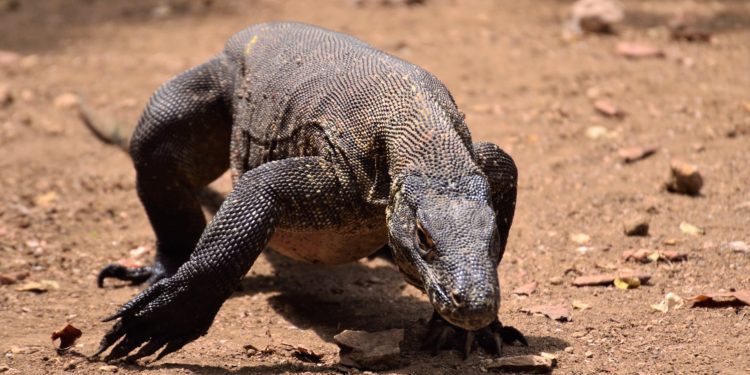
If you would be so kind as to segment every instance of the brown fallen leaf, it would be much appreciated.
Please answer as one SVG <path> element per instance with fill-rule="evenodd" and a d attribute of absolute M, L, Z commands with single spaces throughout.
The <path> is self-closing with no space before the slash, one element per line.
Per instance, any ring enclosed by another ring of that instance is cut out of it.
<path fill-rule="evenodd" d="M 720 307 L 744 305 L 750 306 L 750 289 L 744 290 L 722 293 L 708 293 L 695 296 L 691 298 L 692 302 L 691 307 Z"/>
<path fill-rule="evenodd" d="M 551 319 L 563 322 L 571 321 L 570 314 L 570 310 L 567 306 L 563 305 L 539 305 L 535 306 L 523 308 L 519 311 L 529 314 L 540 314 L 545 316 Z"/>
<path fill-rule="evenodd" d="M 636 161 L 644 159 L 654 154 L 658 151 L 659 147 L 657 146 L 652 146 L 638 147 L 634 147 L 622 148 L 618 150 L 618 154 L 622 159 L 624 163 L 632 163 Z"/>
<path fill-rule="evenodd" d="M 578 287 L 585 286 L 605 286 L 612 285 L 615 279 L 619 277 L 621 278 L 628 277 L 634 277 L 638 278 L 641 284 L 647 284 L 651 277 L 651 274 L 635 274 L 631 272 L 625 272 L 618 274 L 610 274 L 590 275 L 577 277 L 573 282 L 573 285 Z"/>
<path fill-rule="evenodd" d="M 16 283 L 16 279 L 12 277 L 0 274 L 0 285 L 10 285 Z"/>
<path fill-rule="evenodd" d="M 512 291 L 512 294 L 519 295 L 524 295 L 529 296 L 533 293 L 534 293 L 537 287 L 537 283 L 536 282 L 532 282 L 518 287 Z"/>
<path fill-rule="evenodd" d="M 627 58 L 637 59 L 641 58 L 664 57 L 664 52 L 660 49 L 651 45 L 642 43 L 628 42 L 619 42 L 616 47 L 616 51 L 618 54 Z"/>
<path fill-rule="evenodd" d="M 51 337 L 52 341 L 60 339 L 60 343 L 58 349 L 63 350 L 67 349 L 73 346 L 76 340 L 82 336 L 82 331 L 68 323 L 66 326 L 59 330 L 52 333 Z"/>
<path fill-rule="evenodd" d="M 594 101 L 593 105 L 595 110 L 600 113 L 608 117 L 619 118 L 624 117 L 625 113 L 620 109 L 610 102 L 606 100 L 601 99 Z"/>

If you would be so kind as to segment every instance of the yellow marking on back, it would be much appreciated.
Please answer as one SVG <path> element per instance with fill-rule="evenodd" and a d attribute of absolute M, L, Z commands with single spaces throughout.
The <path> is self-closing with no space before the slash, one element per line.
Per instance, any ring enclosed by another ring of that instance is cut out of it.
<path fill-rule="evenodd" d="M 247 44 L 244 50 L 244 54 L 247 56 L 250 55 L 254 44 L 256 44 L 258 40 L 258 36 L 256 35 L 254 35 L 250 41 Z"/>

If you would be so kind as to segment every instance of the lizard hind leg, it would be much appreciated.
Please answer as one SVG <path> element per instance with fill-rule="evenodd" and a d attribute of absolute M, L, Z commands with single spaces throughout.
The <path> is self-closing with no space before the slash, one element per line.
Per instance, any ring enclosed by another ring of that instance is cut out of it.
<path fill-rule="evenodd" d="M 226 81 L 225 64 L 222 55 L 179 75 L 158 89 L 149 101 L 130 141 L 130 152 L 137 174 L 137 191 L 156 236 L 156 258 L 153 264 L 144 267 L 130 268 L 117 264 L 110 264 L 101 270 L 96 282 L 101 287 L 107 277 L 130 281 L 136 284 L 144 282 L 151 284 L 174 273 L 189 257 L 206 225 L 206 220 L 201 209 L 204 187 L 228 169 L 231 127 L 231 117 L 228 103 L 224 96 Z"/>

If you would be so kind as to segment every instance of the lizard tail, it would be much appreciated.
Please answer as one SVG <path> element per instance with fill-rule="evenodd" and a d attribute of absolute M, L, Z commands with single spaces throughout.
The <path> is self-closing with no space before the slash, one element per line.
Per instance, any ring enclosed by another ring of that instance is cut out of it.
<path fill-rule="evenodd" d="M 79 115 L 86 128 L 99 140 L 104 143 L 115 147 L 129 155 L 129 144 L 130 138 L 123 130 L 121 125 L 110 119 L 105 119 L 89 106 L 83 96 L 79 95 Z M 199 200 L 201 204 L 211 215 L 215 215 L 225 198 L 223 194 L 207 185 L 199 191 Z"/>
<path fill-rule="evenodd" d="M 89 106 L 87 101 L 79 94 L 79 115 L 83 123 L 90 132 L 99 140 L 106 144 L 112 145 L 129 154 L 129 137 L 123 133 L 121 126 L 113 121 L 104 119 L 100 116 Z"/>

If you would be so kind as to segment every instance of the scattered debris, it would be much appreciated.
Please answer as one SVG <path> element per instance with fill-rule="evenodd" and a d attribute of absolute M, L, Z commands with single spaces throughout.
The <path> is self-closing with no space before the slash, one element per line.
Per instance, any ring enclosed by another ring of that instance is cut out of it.
<path fill-rule="evenodd" d="M 588 243 L 591 239 L 589 235 L 582 233 L 574 233 L 576 234 L 571 234 L 570 237 L 571 241 L 572 241 L 578 244 L 583 244 Z"/>
<path fill-rule="evenodd" d="M 43 280 L 39 282 L 28 282 L 15 289 L 18 291 L 26 292 L 43 293 L 49 290 L 55 290 L 59 289 L 59 283 L 55 281 L 51 280 Z"/>
<path fill-rule="evenodd" d="M 495 358 L 482 360 L 481 365 L 487 369 L 511 372 L 520 372 L 544 374 L 545 373 L 550 373 L 556 365 L 556 360 L 543 355 L 522 355 L 518 356 L 514 356 Z"/>
<path fill-rule="evenodd" d="M 375 370 L 383 370 L 395 368 L 401 365 L 400 354 L 400 344 L 404 338 L 404 329 L 392 329 L 373 333 L 361 331 L 346 330 L 334 336 L 334 339 L 341 349 L 340 356 L 340 363 L 343 365 L 360 369 Z"/>
<path fill-rule="evenodd" d="M 38 195 L 34 198 L 34 204 L 38 207 L 50 207 L 58 200 L 58 196 L 56 192 L 51 191 L 46 193 Z"/>
<path fill-rule="evenodd" d="M 521 296 L 522 295 L 529 296 L 536 291 L 537 286 L 537 282 L 532 282 L 518 287 L 512 291 L 512 294 Z"/>
<path fill-rule="evenodd" d="M 722 293 L 708 293 L 695 296 L 689 299 L 693 302 L 691 307 L 721 307 L 742 305 L 746 305 L 750 306 L 750 289 L 746 290 Z"/>
<path fill-rule="evenodd" d="M 604 137 L 610 137 L 610 134 L 606 128 L 601 126 L 590 126 L 592 127 L 588 127 L 585 131 L 585 136 L 591 139 L 598 139 Z"/>
<path fill-rule="evenodd" d="M 60 339 L 60 343 L 58 347 L 59 350 L 65 350 L 73 346 L 76 340 L 82 336 L 82 331 L 68 323 L 66 326 L 59 330 L 52 333 L 51 337 L 52 341 Z"/>
<path fill-rule="evenodd" d="M 638 277 L 630 276 L 626 276 L 622 277 L 616 277 L 613 282 L 616 288 L 624 290 L 637 288 L 641 286 L 641 282 Z"/>
<path fill-rule="evenodd" d="M 659 58 L 665 56 L 664 52 L 660 49 L 651 45 L 643 43 L 627 42 L 619 42 L 616 46 L 616 52 L 620 55 L 631 59 L 654 58 Z"/>
<path fill-rule="evenodd" d="M 0 275 L 0 285 L 9 285 L 13 284 L 17 282 L 16 278 L 9 276 L 1 274 Z"/>
<path fill-rule="evenodd" d="M 628 236 L 647 236 L 649 231 L 649 222 L 648 218 L 642 215 L 638 215 L 625 220 L 623 223 L 623 229 L 624 233 Z"/>
<path fill-rule="evenodd" d="M 616 118 L 621 118 L 625 116 L 625 113 L 620 109 L 610 102 L 606 100 L 601 99 L 594 101 L 593 106 L 596 111 L 601 114 L 607 117 Z"/>
<path fill-rule="evenodd" d="M 644 263 L 663 261 L 676 262 L 687 260 L 687 254 L 680 252 L 671 250 L 659 251 L 654 251 L 647 249 L 641 249 L 637 250 L 627 250 L 622 253 L 621 258 L 625 261 L 632 261 Z"/>
<path fill-rule="evenodd" d="M 727 243 L 722 247 L 735 252 L 739 252 L 750 253 L 750 244 L 747 243 L 743 241 L 732 241 Z"/>
<path fill-rule="evenodd" d="M 618 150 L 618 154 L 622 159 L 624 163 L 632 163 L 646 158 L 654 154 L 658 151 L 658 146 L 648 146 L 644 147 L 636 147 L 622 148 Z"/>
<path fill-rule="evenodd" d="M 561 305 L 541 305 L 529 307 L 521 308 L 520 311 L 528 314 L 535 315 L 543 315 L 551 319 L 563 322 L 571 321 L 570 313 L 570 309 L 565 305 L 559 304 Z"/>
<path fill-rule="evenodd" d="M 79 99 L 78 95 L 71 93 L 64 93 L 54 98 L 53 104 L 56 108 L 61 109 L 71 109 L 77 107 L 79 104 Z"/>
<path fill-rule="evenodd" d="M 290 352 L 293 357 L 303 362 L 314 363 L 321 363 L 323 355 L 318 354 L 311 350 L 301 346 L 282 343 L 285 349 Z"/>
<path fill-rule="evenodd" d="M 604 286 L 613 285 L 616 278 L 629 278 L 633 277 L 638 278 L 641 284 L 647 284 L 651 277 L 651 274 L 637 274 L 624 272 L 620 274 L 606 274 L 582 276 L 578 277 L 573 281 L 573 285 L 578 287 L 587 286 Z"/>
<path fill-rule="evenodd" d="M 655 310 L 665 313 L 671 310 L 678 309 L 684 305 L 683 299 L 679 296 L 669 291 L 665 296 L 663 300 L 657 304 L 651 305 L 651 307 Z"/>
<path fill-rule="evenodd" d="M 681 222 L 679 226 L 680 229 L 683 233 L 696 236 L 705 234 L 705 230 L 694 225 L 686 222 Z"/>
<path fill-rule="evenodd" d="M 697 16 L 690 14 L 683 14 L 685 13 L 677 15 L 669 21 L 668 26 L 671 37 L 676 40 L 682 40 L 690 42 L 710 42 L 712 37 L 709 31 L 699 25 L 699 20 Z"/>
<path fill-rule="evenodd" d="M 624 17 L 624 12 L 620 2 L 613 0 L 580 0 L 573 4 L 570 18 L 567 24 L 568 28 L 579 34 L 583 32 L 594 33 L 614 33 L 614 26 L 622 21 Z"/>
<path fill-rule="evenodd" d="M 578 300 L 573 300 L 571 303 L 572 307 L 575 309 L 582 310 L 582 311 L 590 308 L 590 305 Z"/>
<path fill-rule="evenodd" d="M 698 195 L 703 185 L 703 179 L 700 172 L 696 166 L 680 161 L 673 161 L 671 164 L 671 173 L 670 178 L 665 185 L 666 189 L 671 192 L 690 195 Z"/>

